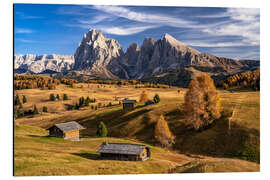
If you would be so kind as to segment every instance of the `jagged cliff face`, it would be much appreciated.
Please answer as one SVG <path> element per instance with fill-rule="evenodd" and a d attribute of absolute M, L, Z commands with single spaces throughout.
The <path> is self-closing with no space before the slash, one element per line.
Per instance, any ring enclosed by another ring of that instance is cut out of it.
<path fill-rule="evenodd" d="M 174 38 L 168 34 L 165 34 L 162 39 L 156 41 L 152 38 L 146 38 L 143 43 L 140 54 L 137 61 L 137 72 L 136 78 L 139 78 L 152 75 L 159 74 L 166 71 L 170 69 L 176 69 L 182 66 L 187 66 L 192 64 L 196 57 L 198 57 L 200 53 L 196 50 L 191 48 L 184 44 L 178 41 Z"/>
<path fill-rule="evenodd" d="M 29 54 L 25 55 L 15 55 L 14 58 L 14 69 L 18 71 L 24 72 L 29 71 L 33 73 L 41 73 L 45 71 L 61 72 L 65 72 L 71 70 L 73 67 L 74 62 L 74 58 L 73 56 L 63 55 L 58 55 L 54 54 L 50 55 L 38 55 Z"/>
<path fill-rule="evenodd" d="M 122 49 L 117 41 L 113 39 L 105 38 L 102 33 L 98 31 L 94 29 L 85 34 L 82 41 L 79 45 L 74 56 L 75 60 L 74 70 L 81 71 L 88 74 L 97 76 L 105 78 L 113 78 L 116 76 L 107 68 L 112 64 L 115 66 L 117 66 L 119 57 L 123 55 Z M 114 73 L 119 73 L 117 68 L 121 68 L 119 67 L 115 67 Z"/>

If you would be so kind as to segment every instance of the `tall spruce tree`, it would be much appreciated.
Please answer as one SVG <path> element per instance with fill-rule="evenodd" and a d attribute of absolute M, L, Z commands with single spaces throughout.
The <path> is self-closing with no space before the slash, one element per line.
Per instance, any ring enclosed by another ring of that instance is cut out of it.
<path fill-rule="evenodd" d="M 14 105 L 16 106 L 21 105 L 20 99 L 18 95 L 16 95 L 14 101 Z"/>
<path fill-rule="evenodd" d="M 35 104 L 34 107 L 33 114 L 38 114 L 38 110 Z"/>
<path fill-rule="evenodd" d="M 160 102 L 160 98 L 158 94 L 155 94 L 154 99 L 153 97 L 153 101 L 156 103 L 159 103 Z"/>
<path fill-rule="evenodd" d="M 26 103 L 27 101 L 27 99 L 25 95 L 23 95 L 23 103 Z"/>

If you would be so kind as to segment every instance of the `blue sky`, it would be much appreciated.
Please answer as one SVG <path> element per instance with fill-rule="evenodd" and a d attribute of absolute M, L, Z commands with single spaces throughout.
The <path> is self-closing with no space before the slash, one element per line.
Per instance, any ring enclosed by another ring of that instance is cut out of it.
<path fill-rule="evenodd" d="M 260 14 L 259 9 L 242 8 L 182 7 L 127 6 L 98 6 L 76 5 L 30 4 L 14 4 L 14 26 L 15 54 L 62 54 L 73 55 L 84 34 L 90 29 L 94 28 L 103 32 L 104 36 L 116 39 L 121 45 L 124 50 L 133 42 L 141 45 L 145 37 L 152 37 L 156 39 L 162 38 L 163 34 L 168 33 L 180 41 L 187 44 L 200 51 L 210 53 L 217 56 L 241 59 L 254 59 L 258 60 L 260 57 Z"/>

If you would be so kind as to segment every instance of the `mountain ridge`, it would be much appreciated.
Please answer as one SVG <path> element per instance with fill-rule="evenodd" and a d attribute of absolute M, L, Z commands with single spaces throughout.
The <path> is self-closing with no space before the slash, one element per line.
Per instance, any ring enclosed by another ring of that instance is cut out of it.
<path fill-rule="evenodd" d="M 68 56 L 67 60 L 59 55 L 48 55 L 55 57 L 48 60 L 46 58 L 42 57 L 37 60 L 28 60 L 22 61 L 20 56 L 15 58 L 15 69 L 26 69 L 36 73 L 41 73 L 41 70 L 45 71 L 46 70 L 58 72 L 67 72 L 74 71 L 80 74 L 88 75 L 94 78 L 113 79 L 142 79 L 173 71 L 182 70 L 191 66 L 200 71 L 210 72 L 215 75 L 224 75 L 224 76 L 241 72 L 241 71 L 253 69 L 259 66 L 260 62 L 252 60 L 237 60 L 229 58 L 218 57 L 208 53 L 202 53 L 195 49 L 176 39 L 168 33 L 164 34 L 161 39 L 156 40 L 150 37 L 144 38 L 143 42 L 140 46 L 135 43 L 131 43 L 124 53 L 123 49 L 117 40 L 103 36 L 103 33 L 95 29 L 93 29 L 85 33 L 75 52 L 74 56 Z M 59 60 L 55 60 L 57 56 Z M 38 65 L 42 66 L 39 69 Z M 49 64 L 48 69 L 47 64 Z"/>

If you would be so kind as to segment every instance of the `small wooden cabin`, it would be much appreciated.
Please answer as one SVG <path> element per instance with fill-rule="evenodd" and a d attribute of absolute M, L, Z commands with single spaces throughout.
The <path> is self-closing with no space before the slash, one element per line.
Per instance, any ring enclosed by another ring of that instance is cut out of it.
<path fill-rule="evenodd" d="M 123 106 L 123 110 L 133 109 L 135 106 L 136 100 L 130 100 L 127 98 L 125 98 L 122 102 Z"/>
<path fill-rule="evenodd" d="M 49 130 L 49 135 L 55 137 L 60 137 L 69 140 L 75 141 L 79 141 L 80 131 L 82 129 L 86 129 L 75 121 L 71 121 L 71 122 L 56 124 L 46 130 Z"/>
<path fill-rule="evenodd" d="M 97 152 L 99 152 L 102 159 L 120 160 L 131 161 L 144 161 L 150 158 L 150 148 L 144 145 L 135 144 L 131 144 L 113 143 L 109 143 L 105 142 L 101 144 L 102 145 L 98 148 Z"/>

